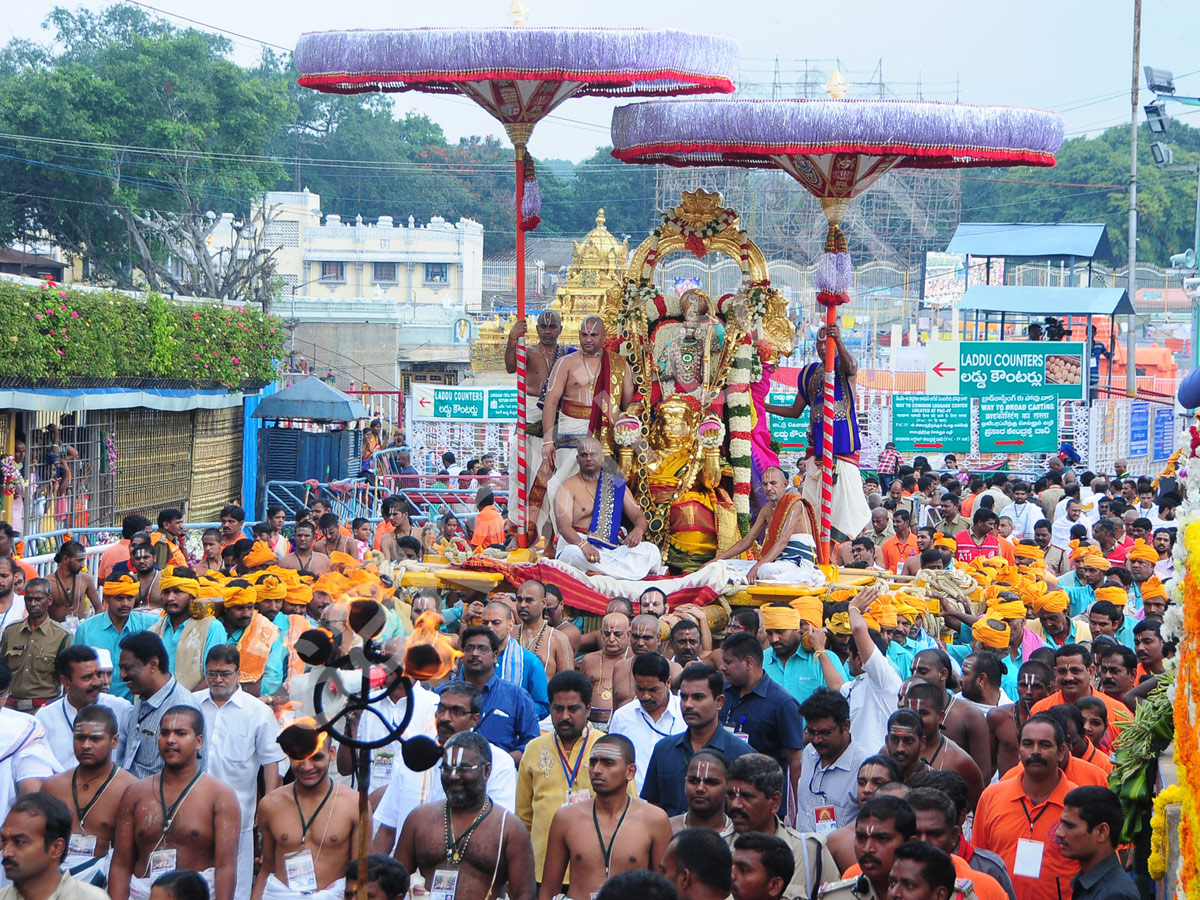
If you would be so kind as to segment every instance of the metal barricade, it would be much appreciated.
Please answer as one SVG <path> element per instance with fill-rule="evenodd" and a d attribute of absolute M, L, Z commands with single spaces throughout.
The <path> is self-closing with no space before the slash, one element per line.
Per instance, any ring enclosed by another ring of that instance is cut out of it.
<path fill-rule="evenodd" d="M 107 528 L 82 528 L 78 529 L 64 529 L 30 535 L 21 539 L 23 550 L 21 561 L 33 567 L 40 577 L 49 577 L 58 568 L 54 558 L 64 543 L 75 539 L 85 546 L 85 571 L 98 583 L 97 575 L 100 559 L 106 550 L 121 539 L 121 529 Z M 185 523 L 185 529 L 196 538 L 206 530 L 221 527 L 219 522 Z"/>

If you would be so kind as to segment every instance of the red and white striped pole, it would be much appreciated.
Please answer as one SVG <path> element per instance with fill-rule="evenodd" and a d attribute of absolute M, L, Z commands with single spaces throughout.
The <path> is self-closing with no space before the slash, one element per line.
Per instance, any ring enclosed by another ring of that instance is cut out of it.
<path fill-rule="evenodd" d="M 822 434 L 821 539 L 829 551 L 829 559 L 833 560 L 832 511 L 834 475 L 834 445 L 835 381 L 836 367 L 839 361 L 835 358 L 836 344 L 830 330 L 836 322 L 836 307 L 830 305 L 826 310 L 825 367 Z"/>
<path fill-rule="evenodd" d="M 522 337 L 518 342 L 516 350 L 517 386 L 517 473 L 517 512 L 516 516 L 518 547 L 523 548 L 527 547 L 527 484 L 528 480 L 527 463 L 527 414 L 526 401 L 527 367 L 526 338 Z M 516 224 L 516 291 L 517 321 L 524 322 L 526 317 L 525 296 L 525 233 L 522 220 L 522 207 L 524 196 L 525 168 L 525 145 L 517 143 L 515 148 L 516 168 L 515 220 Z"/>

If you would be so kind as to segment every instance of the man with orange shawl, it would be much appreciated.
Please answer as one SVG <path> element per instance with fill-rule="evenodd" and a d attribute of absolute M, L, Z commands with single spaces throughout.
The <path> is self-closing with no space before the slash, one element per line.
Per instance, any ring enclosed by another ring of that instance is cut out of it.
<path fill-rule="evenodd" d="M 229 636 L 229 642 L 237 645 L 240 655 L 241 687 L 253 696 L 270 697 L 283 685 L 287 649 L 283 643 L 280 629 L 256 610 L 257 594 L 255 586 L 245 579 L 231 579 L 222 591 L 225 609 L 223 623 Z"/>
<path fill-rule="evenodd" d="M 815 513 L 810 502 L 800 495 L 787 492 L 787 477 L 780 467 L 771 466 L 763 471 L 761 481 L 767 502 L 760 511 L 747 535 L 714 559 L 724 561 L 726 566 L 752 584 L 759 582 L 820 585 L 826 580 L 815 564 L 827 561 L 823 547 L 817 540 L 818 527 Z M 738 558 L 761 538 L 762 544 L 757 560 L 745 560 Z"/>

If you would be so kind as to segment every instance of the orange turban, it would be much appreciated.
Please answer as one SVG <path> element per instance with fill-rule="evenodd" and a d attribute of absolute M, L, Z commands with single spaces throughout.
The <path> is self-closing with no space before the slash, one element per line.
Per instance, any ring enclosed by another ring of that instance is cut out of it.
<path fill-rule="evenodd" d="M 1014 557 L 1038 560 L 1044 560 L 1045 555 L 1043 550 L 1037 546 L 1031 544 L 1017 543 L 1014 547 Z"/>
<path fill-rule="evenodd" d="M 1141 585 L 1140 590 L 1143 600 L 1148 597 L 1153 597 L 1165 599 L 1167 597 L 1164 584 L 1155 576 L 1153 576 Z"/>
<path fill-rule="evenodd" d="M 1096 569 L 1100 571 L 1109 571 L 1112 567 L 1112 563 L 1098 551 L 1094 550 L 1083 559 L 1083 566 Z"/>
<path fill-rule="evenodd" d="M 299 583 L 287 586 L 285 597 L 286 601 L 295 605 L 302 605 L 307 606 L 312 600 L 313 589 L 311 585 Z"/>
<path fill-rule="evenodd" d="M 131 597 L 137 597 L 140 589 L 140 583 L 138 579 L 128 575 L 123 575 L 115 581 L 105 581 L 103 585 L 103 594 L 108 596 Z"/>
<path fill-rule="evenodd" d="M 957 542 L 951 537 L 944 535 L 940 535 L 933 541 L 933 546 L 946 548 L 953 552 L 957 552 Z"/>
<path fill-rule="evenodd" d="M 350 555 L 340 551 L 334 551 L 330 556 L 331 565 L 346 568 L 359 566 L 359 561 Z"/>
<path fill-rule="evenodd" d="M 269 573 L 263 573 L 254 583 L 258 600 L 282 600 L 286 595 L 287 591 L 284 582 L 276 575 Z"/>
<path fill-rule="evenodd" d="M 336 599 L 349 587 L 349 582 L 345 577 L 337 573 L 325 573 L 311 585 L 313 592 L 320 592 L 328 594 L 331 598 Z"/>
<path fill-rule="evenodd" d="M 1024 619 L 1026 616 L 1026 608 L 1024 603 L 1014 600 L 999 601 L 988 609 L 988 615 L 1001 619 Z"/>
<path fill-rule="evenodd" d="M 1107 601 L 1115 604 L 1118 608 L 1123 609 L 1128 600 L 1128 595 L 1124 588 L 1116 586 L 1105 586 L 1096 589 L 1094 593 L 1097 601 Z"/>
<path fill-rule="evenodd" d="M 1068 542 L 1071 549 L 1071 561 L 1074 562 L 1087 555 L 1096 552 L 1097 548 L 1093 546 L 1080 546 L 1079 539 Z"/>
<path fill-rule="evenodd" d="M 1069 598 L 1065 591 L 1059 590 L 1053 590 L 1034 600 L 1033 608 L 1036 613 L 1048 612 L 1053 613 L 1061 613 L 1067 610 L 1069 603 Z"/>
<path fill-rule="evenodd" d="M 828 631 L 833 634 L 843 635 L 850 634 L 852 629 L 849 620 L 848 612 L 844 611 L 832 614 L 826 621 L 825 626 Z"/>
<path fill-rule="evenodd" d="M 272 551 L 267 543 L 259 541 L 254 543 L 250 551 L 247 552 L 243 558 L 244 565 L 251 567 L 257 567 L 271 564 L 277 561 L 276 554 Z"/>
<path fill-rule="evenodd" d="M 888 602 L 883 604 L 879 611 L 879 620 L 882 627 L 887 628 L 895 628 L 898 624 L 898 618 L 896 608 L 892 603 Z"/>
<path fill-rule="evenodd" d="M 997 649 L 1007 648 L 1010 644 L 1011 630 L 1009 625 L 1000 619 L 992 618 L 978 618 L 972 626 L 972 635 L 975 640 L 990 648 Z"/>
<path fill-rule="evenodd" d="M 249 605 L 257 603 L 257 593 L 254 587 L 238 578 L 226 586 L 222 592 L 225 606 L 230 607 Z"/>
<path fill-rule="evenodd" d="M 799 613 L 801 621 L 806 621 L 815 627 L 821 628 L 823 620 L 823 603 L 821 597 L 802 597 L 792 601 L 790 605 Z"/>
<path fill-rule="evenodd" d="M 764 630 L 797 630 L 800 625 L 800 613 L 791 606 L 768 605 L 760 607 Z"/>
<path fill-rule="evenodd" d="M 181 590 L 194 598 L 198 596 L 200 586 L 198 580 L 193 577 L 180 577 L 175 575 L 176 569 L 181 567 L 166 567 L 162 572 L 160 583 L 161 590 Z"/>
<path fill-rule="evenodd" d="M 1128 560 L 1138 560 L 1156 563 L 1159 561 L 1159 556 L 1152 546 L 1148 544 L 1145 540 L 1139 538 L 1135 541 L 1133 549 L 1130 550 L 1127 556 Z"/>
<path fill-rule="evenodd" d="M 222 581 L 208 575 L 199 578 L 197 599 L 223 599 L 222 586 Z"/>

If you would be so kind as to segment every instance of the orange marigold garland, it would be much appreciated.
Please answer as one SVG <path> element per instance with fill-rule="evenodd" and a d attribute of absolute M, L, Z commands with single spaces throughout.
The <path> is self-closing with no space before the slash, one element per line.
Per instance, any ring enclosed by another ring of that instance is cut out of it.
<path fill-rule="evenodd" d="M 1175 741 L 1175 759 L 1177 767 L 1177 780 L 1182 792 L 1182 810 L 1179 849 L 1181 855 L 1177 896 L 1193 896 L 1197 878 L 1195 839 L 1200 830 L 1194 787 L 1200 777 L 1200 732 L 1197 728 L 1197 706 L 1200 701 L 1200 662 L 1198 656 L 1200 633 L 1200 517 L 1191 516 L 1184 530 L 1182 570 L 1182 607 L 1184 626 L 1178 654 L 1177 692 L 1174 705 Z M 1196 500 L 1189 497 L 1188 506 L 1199 505 Z"/>

